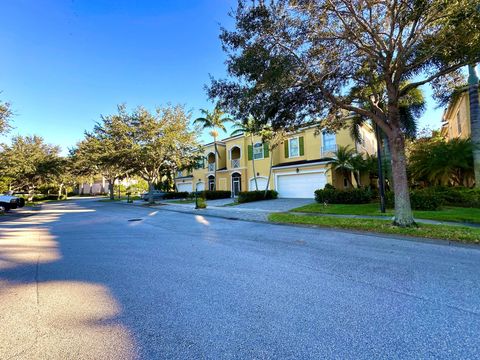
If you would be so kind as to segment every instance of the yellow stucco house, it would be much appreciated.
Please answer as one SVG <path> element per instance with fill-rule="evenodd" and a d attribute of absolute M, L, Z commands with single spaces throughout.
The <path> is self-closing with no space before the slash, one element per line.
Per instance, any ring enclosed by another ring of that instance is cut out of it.
<path fill-rule="evenodd" d="M 339 146 L 349 146 L 359 153 L 375 154 L 376 150 L 376 140 L 374 132 L 371 126 L 367 124 L 361 127 L 360 132 L 362 141 L 358 143 L 350 135 L 349 130 L 341 130 L 336 133 L 323 132 L 316 134 L 316 126 L 305 127 L 289 134 L 284 142 L 270 153 L 266 144 L 262 144 L 260 136 L 255 137 L 253 147 L 249 136 L 241 135 L 229 137 L 217 142 L 218 156 L 215 156 L 214 143 L 204 145 L 204 158 L 198 168 L 190 172 L 180 170 L 175 179 L 175 183 L 178 191 L 213 190 L 216 182 L 216 190 L 232 190 L 232 196 L 236 196 L 240 191 L 249 191 L 256 190 L 254 174 L 256 173 L 257 182 L 259 191 L 265 189 L 268 179 L 271 158 L 273 158 L 272 174 L 269 189 L 278 191 L 279 197 L 288 198 L 314 198 L 314 190 L 323 188 L 328 182 L 338 188 L 348 188 L 348 181 L 339 173 L 332 171 L 329 161 Z M 362 185 L 368 185 L 368 176 L 361 179 Z M 217 179 L 215 179 L 215 161 L 217 168 Z M 255 173 L 253 170 L 253 159 L 255 159 Z M 351 181 L 355 184 L 353 176 Z"/>
<path fill-rule="evenodd" d="M 444 138 L 448 140 L 456 138 L 467 138 L 471 137 L 470 107 L 470 104 L 468 90 L 468 86 L 458 96 L 454 101 L 452 101 L 444 112 L 442 125 L 441 129 L 441 133 Z"/>
<path fill-rule="evenodd" d="M 444 138 L 448 140 L 456 138 L 470 138 L 472 134 L 471 131 L 470 106 L 469 86 L 466 86 L 462 88 L 460 93 L 452 99 L 449 104 L 443 115 L 443 120 L 441 129 L 441 133 Z M 475 67 L 469 65 L 469 76 L 468 80 L 469 84 L 478 84 L 479 81 Z"/>

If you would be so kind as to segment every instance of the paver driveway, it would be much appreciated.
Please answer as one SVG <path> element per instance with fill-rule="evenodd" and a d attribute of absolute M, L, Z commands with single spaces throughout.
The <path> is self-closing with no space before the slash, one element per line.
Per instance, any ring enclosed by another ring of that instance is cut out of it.
<path fill-rule="evenodd" d="M 39 359 L 198 359 L 345 358 L 360 359 L 385 358 L 476 358 L 480 352 L 480 250 L 473 248 L 399 240 L 331 231 L 236 221 L 86 200 L 45 206 L 43 210 L 29 217 L 0 222 L 0 359 Z"/>

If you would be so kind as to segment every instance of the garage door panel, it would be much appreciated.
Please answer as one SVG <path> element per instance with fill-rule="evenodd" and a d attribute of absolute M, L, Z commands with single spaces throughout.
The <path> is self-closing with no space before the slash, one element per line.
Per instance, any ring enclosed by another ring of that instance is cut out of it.
<path fill-rule="evenodd" d="M 192 192 L 192 183 L 178 183 L 177 186 L 177 190 L 180 192 Z"/>
<path fill-rule="evenodd" d="M 326 183 L 326 175 L 322 172 L 317 172 L 313 173 L 308 173 L 277 175 L 277 190 L 279 194 L 279 197 L 286 198 L 314 198 L 314 192 L 318 189 L 323 189 Z"/>
<path fill-rule="evenodd" d="M 258 190 L 265 190 L 267 183 L 267 179 L 263 178 L 257 178 Z M 252 179 L 251 178 L 249 186 L 249 190 L 252 191 L 256 190 L 255 181 L 256 180 Z"/>

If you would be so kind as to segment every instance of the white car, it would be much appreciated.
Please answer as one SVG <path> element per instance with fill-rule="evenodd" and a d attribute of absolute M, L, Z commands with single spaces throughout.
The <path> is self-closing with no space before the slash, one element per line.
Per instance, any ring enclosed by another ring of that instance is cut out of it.
<path fill-rule="evenodd" d="M 5 211 L 9 211 L 9 210 L 23 207 L 25 204 L 25 200 L 22 198 L 14 196 L 6 195 L 0 195 L 0 207 L 4 207 Z"/>

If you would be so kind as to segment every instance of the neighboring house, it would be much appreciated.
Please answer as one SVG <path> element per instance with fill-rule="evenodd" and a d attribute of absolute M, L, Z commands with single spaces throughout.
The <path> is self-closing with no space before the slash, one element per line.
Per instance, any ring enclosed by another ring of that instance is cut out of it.
<path fill-rule="evenodd" d="M 444 138 L 448 140 L 456 138 L 468 138 L 471 136 L 470 115 L 470 104 L 468 91 L 468 87 L 465 87 L 461 93 L 450 102 L 447 108 L 444 112 L 441 133 Z"/>
<path fill-rule="evenodd" d="M 79 184 L 77 191 L 78 195 L 96 195 L 107 194 L 109 190 L 108 187 L 108 182 L 105 178 L 100 176 L 101 177 L 96 177 L 89 183 L 83 183 Z M 127 178 L 120 181 L 116 180 L 115 185 L 121 184 L 126 187 L 137 184 L 139 182 L 135 179 Z"/>
<path fill-rule="evenodd" d="M 252 147 L 249 136 L 240 135 L 227 138 L 217 142 L 218 156 L 215 156 L 214 143 L 204 145 L 204 158 L 193 171 L 179 171 L 175 179 L 175 183 L 178 191 L 200 191 L 214 188 L 216 182 L 216 190 L 232 190 L 232 196 L 237 196 L 239 191 L 255 190 L 255 182 L 252 163 L 254 157 L 258 186 L 258 190 L 265 190 L 268 179 L 270 163 L 270 157 L 273 157 L 273 168 L 269 189 L 278 191 L 279 197 L 288 198 L 313 198 L 315 190 L 323 188 L 328 182 L 338 188 L 348 188 L 348 181 L 340 173 L 331 170 L 330 159 L 339 146 L 349 146 L 359 153 L 365 153 L 374 154 L 376 150 L 376 141 L 374 131 L 370 125 L 364 125 L 360 130 L 362 143 L 357 143 L 350 135 L 348 130 L 341 130 L 334 134 L 323 132 L 316 134 L 317 127 L 313 126 L 304 128 L 290 134 L 283 144 L 275 149 L 271 155 L 268 150 L 266 144 L 262 144 L 260 136 L 256 136 Z M 368 185 L 368 174 L 361 178 L 362 185 Z M 215 176 L 215 161 L 217 165 L 217 180 Z M 351 180 L 355 184 L 353 176 Z"/>

